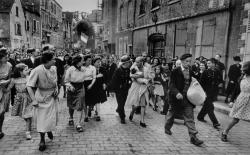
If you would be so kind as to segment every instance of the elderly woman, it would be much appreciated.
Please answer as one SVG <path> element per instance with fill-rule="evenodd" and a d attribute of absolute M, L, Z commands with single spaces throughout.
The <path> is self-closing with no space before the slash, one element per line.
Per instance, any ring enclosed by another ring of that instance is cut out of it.
<path fill-rule="evenodd" d="M 4 115 L 5 113 L 8 109 L 9 104 L 10 100 L 10 91 L 9 87 L 10 81 L 10 74 L 12 69 L 12 65 L 8 62 L 7 61 L 7 50 L 5 49 L 0 49 L 0 138 L 1 140 L 4 136 L 4 134 L 2 131 L 2 127 L 4 120 Z"/>
<path fill-rule="evenodd" d="M 33 102 L 32 104 L 36 107 L 37 126 L 37 130 L 40 134 L 41 140 L 40 139 L 39 150 L 43 152 L 46 148 L 45 141 L 45 133 L 47 133 L 49 138 L 53 141 L 53 137 L 52 130 L 54 130 L 56 125 L 57 117 L 58 96 L 57 77 L 56 67 L 53 65 L 55 64 L 54 55 L 52 52 L 46 52 L 44 53 L 43 53 L 41 58 L 42 64 L 37 67 L 33 69 L 28 80 L 27 85 L 27 89 L 31 98 Z M 34 93 L 33 88 L 37 88 L 36 89 Z"/>
<path fill-rule="evenodd" d="M 65 79 L 65 84 L 67 88 L 67 103 L 69 110 L 70 119 L 69 120 L 69 125 L 73 125 L 74 123 L 73 119 L 74 111 L 76 110 L 80 112 L 80 115 L 78 123 L 76 126 L 77 131 L 79 132 L 83 132 L 83 127 L 82 129 L 81 123 L 83 112 L 83 108 L 85 112 L 85 117 L 87 113 L 87 109 L 85 103 L 85 92 L 84 85 L 85 71 L 82 65 L 83 65 L 83 59 L 81 56 L 77 56 L 73 58 L 72 65 L 66 72 Z"/>
<path fill-rule="evenodd" d="M 148 91 L 148 87 L 150 80 L 150 79 L 146 74 L 145 68 L 143 64 L 143 57 L 137 57 L 134 64 L 132 65 L 131 70 L 130 76 L 133 80 L 131 87 L 129 90 L 128 96 L 126 102 L 126 104 L 131 104 L 132 106 L 132 110 L 130 114 L 129 119 L 132 121 L 136 108 L 139 106 L 141 107 L 141 115 L 140 126 L 144 127 L 145 129 L 146 125 L 144 120 L 146 104 L 146 100 L 148 100 L 148 95 L 149 95 Z"/>
<path fill-rule="evenodd" d="M 243 78 L 240 83 L 240 85 L 241 91 L 234 104 L 232 110 L 231 108 L 230 117 L 232 117 L 233 118 L 226 128 L 222 133 L 221 138 L 222 141 L 226 142 L 228 141 L 227 136 L 229 132 L 240 120 L 244 120 L 249 121 L 250 119 L 250 104 L 249 100 L 250 96 L 250 61 L 248 61 L 244 63 L 242 70 L 245 76 Z"/>

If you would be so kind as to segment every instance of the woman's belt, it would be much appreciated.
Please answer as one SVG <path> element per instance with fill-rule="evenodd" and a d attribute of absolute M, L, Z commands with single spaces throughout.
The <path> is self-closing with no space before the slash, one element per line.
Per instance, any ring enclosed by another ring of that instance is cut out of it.
<path fill-rule="evenodd" d="M 79 89 L 83 88 L 84 82 L 71 82 L 71 84 L 74 88 Z"/>

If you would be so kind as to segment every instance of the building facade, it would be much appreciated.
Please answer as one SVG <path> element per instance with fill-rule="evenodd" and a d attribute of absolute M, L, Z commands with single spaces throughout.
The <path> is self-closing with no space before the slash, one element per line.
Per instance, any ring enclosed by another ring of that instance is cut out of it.
<path fill-rule="evenodd" d="M 40 0 L 21 0 L 24 12 L 25 20 L 25 28 L 26 38 L 24 43 L 26 48 L 41 48 L 41 27 L 40 8 Z"/>
<path fill-rule="evenodd" d="M 0 41 L 3 42 L 4 46 L 13 49 L 20 48 L 24 48 L 24 44 L 26 39 L 25 26 L 25 18 L 24 13 L 21 2 L 20 0 L 1 0 L 0 3 Z"/>
<path fill-rule="evenodd" d="M 103 35 L 103 31 L 104 27 L 102 17 L 102 10 L 96 9 L 97 10 L 92 10 L 92 12 L 91 13 L 87 15 L 87 20 L 92 23 L 93 27 L 95 32 L 94 41 L 93 45 L 96 53 L 100 53 L 104 52 Z"/>
<path fill-rule="evenodd" d="M 113 54 L 117 53 L 116 52 L 116 37 L 115 37 L 117 30 L 117 13 L 118 1 L 116 0 L 104 0 L 102 1 L 103 11 L 103 21 L 104 27 L 103 38 L 104 48 L 105 52 Z"/>
<path fill-rule="evenodd" d="M 134 22 L 135 16 L 136 5 L 137 1 L 131 0 L 124 1 L 122 0 L 118 0 L 117 15 L 117 26 L 115 35 L 116 43 L 116 53 L 119 57 L 120 56 L 127 54 L 129 55 L 133 54 L 132 50 L 133 38 L 133 29 L 135 25 L 135 20 Z"/>
<path fill-rule="evenodd" d="M 73 31 L 73 22 L 74 12 L 63 12 L 63 34 L 64 44 L 64 48 L 69 49 L 73 48 L 72 47 L 73 41 L 73 35 L 72 37 L 73 33 L 72 35 Z"/>
<path fill-rule="evenodd" d="M 105 39 L 111 42 L 115 40 L 115 50 L 117 55 L 130 54 L 137 56 L 141 55 L 143 52 L 147 52 L 149 56 L 165 57 L 170 59 L 176 56 L 180 56 L 185 53 L 191 53 L 195 58 L 202 56 L 209 58 L 213 57 L 217 54 L 222 55 L 222 62 L 226 64 L 227 69 L 233 62 L 233 56 L 239 55 L 245 59 L 243 60 L 250 60 L 250 35 L 249 31 L 250 7 L 250 0 L 118 0 L 115 6 L 105 7 L 105 0 L 104 3 L 104 29 Z M 106 13 L 115 10 L 113 7 L 116 7 L 116 14 L 111 17 Z M 107 35 L 111 27 L 111 26 L 115 27 L 113 35 Z M 109 24 L 111 19 L 115 16 L 116 20 Z"/>
<path fill-rule="evenodd" d="M 59 3 L 55 0 L 42 0 L 40 1 L 41 5 L 41 13 L 42 31 L 42 44 L 49 44 L 53 45 L 58 48 L 62 48 L 64 47 L 63 34 L 62 8 Z"/>

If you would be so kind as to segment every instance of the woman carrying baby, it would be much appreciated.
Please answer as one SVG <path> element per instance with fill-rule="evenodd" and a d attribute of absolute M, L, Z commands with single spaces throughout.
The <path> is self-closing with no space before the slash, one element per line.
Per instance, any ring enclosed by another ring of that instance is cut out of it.
<path fill-rule="evenodd" d="M 131 122 L 136 109 L 139 105 L 141 108 L 141 115 L 140 126 L 144 127 L 145 129 L 146 125 L 144 120 L 146 104 L 146 100 L 148 99 L 148 87 L 150 83 L 150 78 L 146 75 L 145 74 L 145 68 L 143 64 L 143 57 L 137 57 L 134 64 L 132 66 L 130 70 L 131 70 L 130 76 L 132 79 L 132 84 L 129 90 L 128 96 L 126 101 L 126 105 L 127 103 L 132 105 L 132 110 L 129 117 L 129 118 Z"/>

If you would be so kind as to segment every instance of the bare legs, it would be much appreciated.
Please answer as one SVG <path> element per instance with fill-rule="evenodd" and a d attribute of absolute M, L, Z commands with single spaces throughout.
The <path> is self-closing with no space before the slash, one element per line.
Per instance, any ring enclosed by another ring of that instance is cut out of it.
<path fill-rule="evenodd" d="M 224 131 L 223 133 L 227 135 L 232 128 L 238 123 L 239 123 L 239 119 L 235 118 L 232 119 L 234 120 L 232 120 Z"/>
<path fill-rule="evenodd" d="M 2 132 L 2 128 L 4 120 L 4 113 L 1 113 L 0 116 L 0 138 L 1 140 L 4 136 L 4 133 Z"/>

